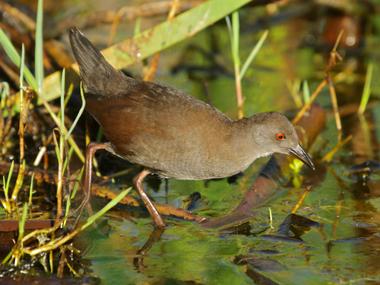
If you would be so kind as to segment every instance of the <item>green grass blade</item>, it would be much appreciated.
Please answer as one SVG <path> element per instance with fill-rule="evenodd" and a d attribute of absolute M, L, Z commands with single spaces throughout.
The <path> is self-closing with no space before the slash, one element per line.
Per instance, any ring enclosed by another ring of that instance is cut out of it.
<path fill-rule="evenodd" d="M 310 90 L 307 80 L 304 80 L 302 88 L 303 92 L 303 94 L 304 104 L 308 104 L 310 101 Z"/>
<path fill-rule="evenodd" d="M 99 211 L 87 219 L 86 223 L 81 226 L 81 230 L 83 230 L 85 229 L 93 223 L 99 218 L 102 216 L 113 207 L 119 203 L 131 190 L 132 189 L 131 187 L 123 191 L 119 194 L 113 199 L 105 206 Z"/>
<path fill-rule="evenodd" d="M 80 91 L 82 104 L 80 109 L 73 123 L 70 128 L 65 137 L 65 140 L 67 140 L 69 136 L 70 136 L 77 124 L 79 120 L 85 109 L 86 102 L 85 99 L 83 87 L 81 82 L 80 87 Z"/>
<path fill-rule="evenodd" d="M 229 36 L 229 37 L 231 44 L 233 40 L 232 37 L 232 24 L 229 16 L 225 17 L 227 28 Z"/>
<path fill-rule="evenodd" d="M 35 76 L 37 83 L 37 91 L 40 96 L 42 93 L 43 81 L 44 77 L 43 62 L 43 0 L 38 0 L 37 11 L 36 27 L 35 36 Z"/>
<path fill-rule="evenodd" d="M 21 58 L 19 54 L 8 37 L 0 27 L 0 43 L 10 60 L 19 68 L 21 63 Z M 35 78 L 27 67 L 25 67 L 24 74 L 26 80 L 31 87 L 35 90 L 37 90 L 37 84 Z"/>
<path fill-rule="evenodd" d="M 234 63 L 234 65 L 239 66 L 240 66 L 239 47 L 239 39 L 240 31 L 239 18 L 239 14 L 236 10 L 232 15 L 232 55 Z"/>
<path fill-rule="evenodd" d="M 268 35 L 268 30 L 266 30 L 262 35 L 259 40 L 250 53 L 243 65 L 240 72 L 240 79 L 243 79 L 244 76 L 249 67 L 259 51 L 263 45 Z"/>
<path fill-rule="evenodd" d="M 19 80 L 19 86 L 21 94 L 24 88 L 24 79 L 25 61 L 25 49 L 24 44 L 22 44 L 21 55 L 20 71 Z"/>
<path fill-rule="evenodd" d="M 32 202 L 34 191 L 34 178 L 35 174 L 34 172 L 31 176 L 31 179 L 29 189 L 29 195 L 28 204 L 30 208 L 32 206 Z"/>
<path fill-rule="evenodd" d="M 9 169 L 7 180 L 4 186 L 4 192 L 6 199 L 7 202 L 9 199 L 9 190 L 11 179 L 13 174 L 14 166 L 14 161 L 13 159 L 10 167 L 10 171 Z"/>
<path fill-rule="evenodd" d="M 81 186 L 81 183 L 78 181 L 82 181 L 82 179 L 84 171 L 84 167 L 82 167 L 79 173 L 76 178 L 76 183 L 75 181 L 74 186 L 70 196 L 70 200 L 71 199 L 75 198 L 75 196 Z"/>
<path fill-rule="evenodd" d="M 61 88 L 60 105 L 60 109 L 61 107 L 60 114 L 60 135 L 62 136 L 64 132 L 62 129 L 65 127 L 64 120 L 65 115 L 64 110 L 65 112 L 65 78 L 65 69 L 62 70 L 61 79 Z"/>
<path fill-rule="evenodd" d="M 360 105 L 358 111 L 359 114 L 364 114 L 371 92 L 371 86 L 373 71 L 373 64 L 372 62 L 368 64 L 367 69 L 366 75 L 365 82 L 361 99 Z"/>
<path fill-rule="evenodd" d="M 67 133 L 65 126 L 61 126 L 61 122 L 57 115 L 55 114 L 47 101 L 42 97 L 41 96 L 41 101 L 44 106 L 53 120 L 56 125 L 57 125 L 59 129 L 63 131 L 63 135 Z M 84 162 L 85 158 L 81 150 L 76 143 L 73 138 L 69 136 L 67 139 L 69 144 L 73 147 L 75 152 L 80 160 L 83 162 Z"/>
<path fill-rule="evenodd" d="M 65 156 L 63 167 L 63 173 L 65 173 L 67 169 L 67 165 L 68 166 L 71 159 L 72 155 L 74 151 L 73 147 L 71 146 L 68 152 L 67 156 Z"/>

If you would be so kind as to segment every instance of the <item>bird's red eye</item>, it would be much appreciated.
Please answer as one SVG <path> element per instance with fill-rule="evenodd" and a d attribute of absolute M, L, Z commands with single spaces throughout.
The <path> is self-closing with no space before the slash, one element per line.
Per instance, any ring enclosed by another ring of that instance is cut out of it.
<path fill-rule="evenodd" d="M 284 133 L 277 133 L 276 136 L 276 140 L 280 141 L 285 139 L 286 137 Z"/>

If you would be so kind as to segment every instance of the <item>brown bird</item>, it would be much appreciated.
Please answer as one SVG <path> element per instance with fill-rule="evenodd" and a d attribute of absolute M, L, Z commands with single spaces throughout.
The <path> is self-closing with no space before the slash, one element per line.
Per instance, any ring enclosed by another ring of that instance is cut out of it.
<path fill-rule="evenodd" d="M 84 189 L 86 194 L 82 206 L 88 202 L 90 195 L 91 171 L 91 158 L 96 150 L 103 149 L 131 162 L 143 166 L 145 170 L 136 176 L 134 183 L 135 187 L 153 219 L 156 227 L 164 227 L 165 223 L 154 205 L 144 191 L 142 183 L 147 174 L 154 173 L 162 177 L 186 180 L 198 180 L 227 177 L 243 171 L 258 158 L 276 153 L 293 154 L 313 169 L 315 168 L 309 156 L 301 147 L 294 127 L 284 115 L 273 112 L 256 114 L 248 118 L 233 120 L 212 106 L 173 88 L 150 82 L 146 82 L 134 79 L 113 68 L 83 34 L 76 28 L 71 28 L 70 33 L 70 41 L 74 55 L 79 65 L 81 78 L 86 92 L 86 109 L 97 121 L 102 126 L 109 143 L 90 145 L 87 150 L 86 159 L 86 169 Z"/>

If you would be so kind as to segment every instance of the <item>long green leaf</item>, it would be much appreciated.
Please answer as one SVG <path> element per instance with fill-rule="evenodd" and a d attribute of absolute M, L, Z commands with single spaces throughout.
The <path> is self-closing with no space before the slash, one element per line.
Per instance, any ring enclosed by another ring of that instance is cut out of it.
<path fill-rule="evenodd" d="M 254 59 L 261 48 L 266 39 L 268 35 L 268 30 L 266 30 L 262 35 L 259 40 L 250 53 L 247 59 L 244 63 L 240 73 L 240 79 L 244 79 L 243 78 L 247 70 L 251 64 L 253 60 Z"/>
<path fill-rule="evenodd" d="M 304 104 L 309 104 L 310 102 L 310 91 L 309 87 L 308 82 L 306 79 L 303 83 L 303 88 L 302 86 L 303 92 Z"/>
<path fill-rule="evenodd" d="M 21 55 L 20 71 L 19 80 L 19 87 L 21 94 L 22 94 L 24 87 L 24 79 L 25 61 L 25 51 L 24 44 L 22 44 Z"/>
<path fill-rule="evenodd" d="M 43 94 L 42 93 L 43 81 L 44 77 L 43 62 L 43 0 L 38 0 L 37 13 L 36 25 L 35 38 L 35 76 L 37 83 L 38 90 L 37 90 L 39 95 Z"/>
<path fill-rule="evenodd" d="M 61 110 L 60 113 L 60 128 L 63 129 L 65 126 L 65 119 L 64 121 L 65 115 L 64 113 L 65 109 L 65 103 L 64 105 L 65 97 L 65 69 L 63 69 L 61 77 L 61 88 L 60 105 Z M 61 129 L 60 133 L 62 136 L 63 132 L 63 131 Z"/>
<path fill-rule="evenodd" d="M 14 165 L 14 161 L 13 159 L 9 170 L 8 175 L 6 182 L 3 186 L 5 197 L 6 197 L 6 201 L 10 200 L 9 199 L 9 189 L 11 180 L 13 173 Z M 4 178 L 4 182 L 5 182 L 5 180 Z"/>
<path fill-rule="evenodd" d="M 108 202 L 106 206 L 105 206 L 99 211 L 94 214 L 87 219 L 86 223 L 81 226 L 81 230 L 83 230 L 85 229 L 93 223 L 99 218 L 102 216 L 113 207 L 119 203 L 131 190 L 132 189 L 131 187 L 127 189 L 118 194 L 116 197 L 109 202 Z"/>
<path fill-rule="evenodd" d="M 367 69 L 364 87 L 359 109 L 358 112 L 360 114 L 364 114 L 366 107 L 368 103 L 371 92 L 371 88 L 373 69 L 373 63 L 369 63 L 367 67 Z"/>
<path fill-rule="evenodd" d="M 65 136 L 66 141 L 71 134 L 75 128 L 79 120 L 85 109 L 86 102 L 85 99 L 84 92 L 82 84 L 80 86 L 80 91 L 82 104 L 80 109 L 70 128 L 66 135 Z"/>
<path fill-rule="evenodd" d="M 0 43 L 4 50 L 7 55 L 13 63 L 14 64 L 19 68 L 20 68 L 21 62 L 21 58 L 19 54 L 8 37 L 0 27 Z M 26 80 L 31 87 L 35 90 L 37 90 L 37 84 L 35 78 L 27 67 L 25 67 L 24 71 L 24 75 Z"/>
<path fill-rule="evenodd" d="M 239 67 L 240 65 L 239 47 L 240 27 L 239 19 L 239 15 L 238 11 L 234 11 L 232 15 L 232 53 L 234 64 Z"/>
<path fill-rule="evenodd" d="M 209 0 L 194 8 L 179 15 L 170 21 L 166 21 L 154 27 L 136 35 L 134 38 L 123 41 L 104 50 L 103 53 L 108 61 L 117 69 L 121 69 L 134 63 L 140 61 L 181 41 L 193 36 L 202 30 L 231 13 L 242 6 L 253 0 Z M 44 81 L 44 99 L 51 100 L 58 98 L 60 91 L 60 76 L 58 71 L 46 77 Z"/>

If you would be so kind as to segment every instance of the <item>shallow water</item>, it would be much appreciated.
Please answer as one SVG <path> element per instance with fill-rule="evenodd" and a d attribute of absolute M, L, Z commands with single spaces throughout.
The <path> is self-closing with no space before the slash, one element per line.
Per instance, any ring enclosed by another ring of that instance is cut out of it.
<path fill-rule="evenodd" d="M 304 187 L 296 187 L 291 183 L 286 187 L 278 188 L 278 194 L 267 204 L 259 209 L 257 216 L 234 232 L 203 228 L 196 224 L 170 218 L 166 219 L 168 226 L 160 237 L 157 232 L 153 243 L 141 253 L 153 230 L 151 219 L 139 211 L 121 208 L 108 214 L 101 224 L 82 235 L 77 242 L 84 248 L 84 258 L 89 261 L 94 276 L 98 276 L 104 284 L 380 284 L 380 197 L 379 169 L 375 170 L 368 179 L 348 173 L 351 167 L 368 160 L 379 160 L 380 119 L 379 88 L 379 35 L 367 31 L 380 25 L 375 15 L 354 15 L 367 18 L 367 23 L 356 39 L 363 41 L 363 46 L 343 52 L 345 56 L 342 63 L 334 70 L 341 70 L 336 83 L 339 106 L 359 102 L 363 87 L 366 65 L 370 61 L 375 65 L 372 86 L 372 100 L 365 117 L 359 118 L 355 113 L 343 117 L 344 136 L 353 135 L 353 140 L 339 150 L 331 163 L 317 163 L 319 172 L 302 177 L 313 187 L 297 214 L 318 222 L 320 226 L 307 229 L 296 239 L 278 237 L 277 231 L 304 191 Z M 318 8 L 315 13 L 309 12 L 296 17 L 284 16 L 281 24 L 269 21 L 269 36 L 243 81 L 246 114 L 267 111 L 287 111 L 296 107 L 289 90 L 299 81 L 307 80 L 312 92 L 323 77 L 326 60 L 322 52 L 329 38 L 323 30 L 334 30 L 328 27 L 330 13 Z M 209 102 L 232 117 L 236 114 L 232 68 L 226 25 L 222 22 L 216 26 L 162 53 L 160 65 L 156 80 L 182 89 L 201 99 Z M 167 196 L 162 182 L 157 192 L 148 191 L 156 201 L 180 207 L 191 193 L 200 192 L 202 199 L 196 204 L 194 212 L 209 217 L 216 217 L 227 213 L 237 205 L 267 159 L 260 159 L 233 184 L 228 183 L 226 179 L 217 181 L 169 181 L 169 191 Z M 324 89 L 317 101 L 329 111 L 327 125 L 310 151 L 316 162 L 337 144 L 337 135 L 328 90 Z M 260 25 L 253 25 L 258 17 L 266 15 L 262 8 L 250 9 L 242 13 L 241 58 L 245 58 L 261 33 L 250 33 L 243 26 L 259 29 Z M 203 56 L 199 51 L 188 48 L 192 45 L 213 53 L 214 59 L 230 71 L 225 74 L 212 64 L 209 56 Z M 100 44 L 103 38 L 99 34 L 94 36 Z M 191 66 L 202 67 L 196 71 L 189 71 Z M 204 69 L 211 66 L 216 75 Z M 138 73 L 140 68 L 135 66 L 131 71 Z M 175 67 L 180 71 L 176 73 L 170 73 Z M 269 208 L 272 215 L 272 225 L 269 216 Z M 289 11 L 297 10 L 293 4 Z M 88 34 L 97 34 L 95 29 Z"/>

